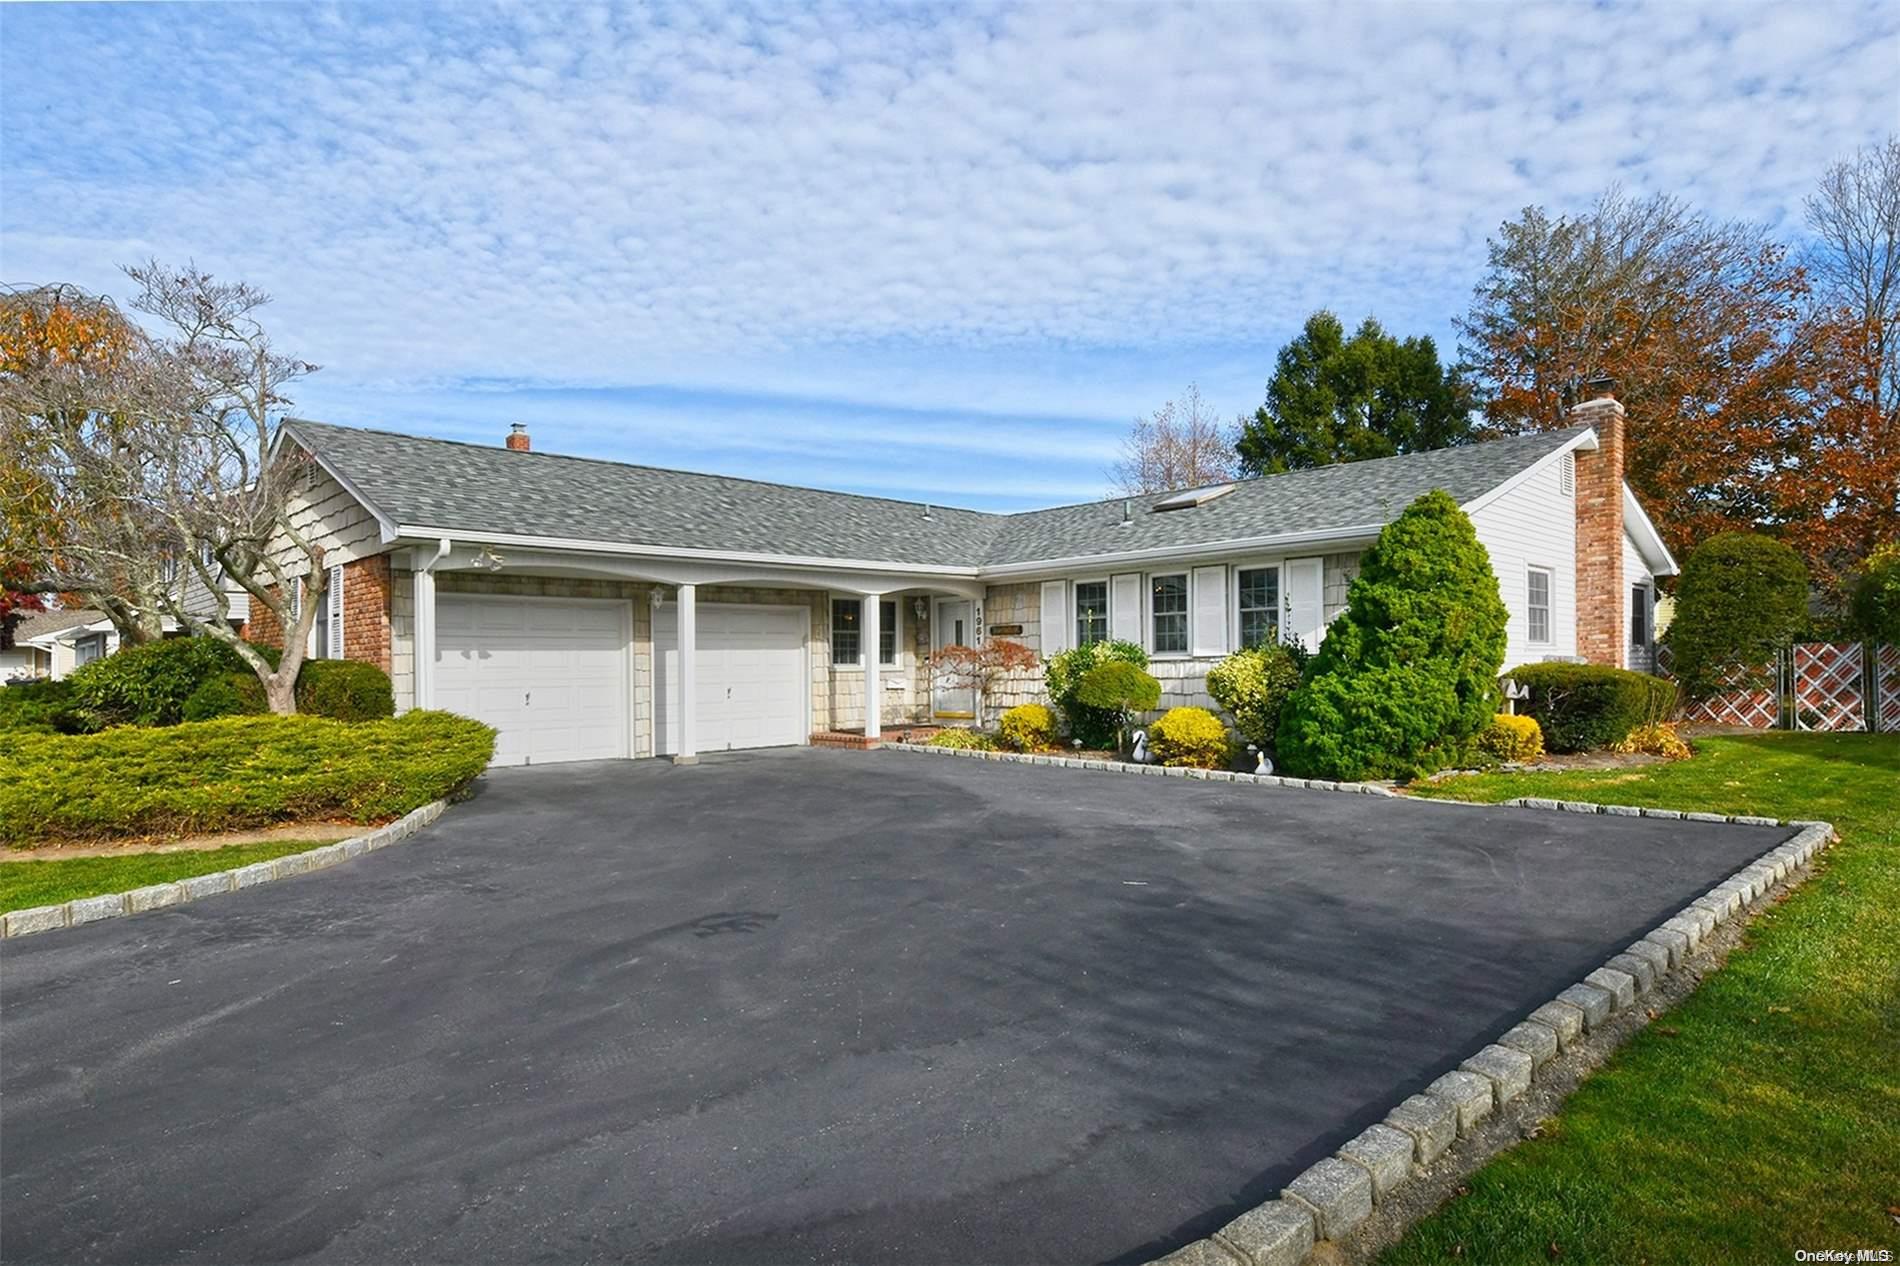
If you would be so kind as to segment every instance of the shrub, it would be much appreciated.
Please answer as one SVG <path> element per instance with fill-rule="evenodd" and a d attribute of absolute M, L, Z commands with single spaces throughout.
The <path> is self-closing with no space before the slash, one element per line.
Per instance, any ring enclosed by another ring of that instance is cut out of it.
<path fill-rule="evenodd" d="M 312 660 L 300 668 L 295 690 L 298 712 L 345 721 L 365 721 L 391 717 L 394 712 L 393 690 L 389 676 L 374 664 L 350 660 Z"/>
<path fill-rule="evenodd" d="M 1146 652 L 1135 642 L 1108 640 L 1073 648 L 1050 657 L 1045 664 L 1045 685 L 1051 701 L 1066 721 L 1070 734 L 1092 748 L 1106 748 L 1114 744 L 1124 719 L 1121 714 L 1092 707 L 1077 698 L 1082 679 L 1095 667 L 1108 662 L 1125 662 L 1145 670 L 1148 663 Z"/>
<path fill-rule="evenodd" d="M 182 719 L 184 704 L 205 680 L 235 671 L 249 671 L 232 649 L 208 637 L 179 637 L 132 646 L 77 668 L 68 678 L 74 689 L 76 706 L 94 712 L 104 724 L 174 725 Z"/>
<path fill-rule="evenodd" d="M 1121 733 L 1134 713 L 1151 711 L 1159 705 L 1161 684 L 1140 666 L 1121 660 L 1108 660 L 1089 670 L 1078 684 L 1075 695 L 1077 705 L 1092 714 L 1092 721 L 1099 720 L 1110 741 L 1118 743 Z"/>
<path fill-rule="evenodd" d="M 1676 600 L 1676 613 L 1664 639 L 1673 657 L 1671 668 L 1686 696 L 1699 701 L 1736 684 L 1772 685 L 1771 667 L 1779 649 L 1793 640 L 1808 623 L 1809 577 L 1804 563 L 1788 545 L 1758 534 L 1733 532 L 1715 535 L 1696 548 L 1684 562 Z"/>
<path fill-rule="evenodd" d="M 1535 760 L 1544 753 L 1543 731 L 1534 717 L 1508 714 L 1497 714 L 1490 725 L 1477 737 L 1477 747 L 1483 752 L 1507 762 L 1521 763 Z"/>
<path fill-rule="evenodd" d="M 234 717 L 157 729 L 120 727 L 95 735 L 19 735 L 0 749 L 0 846 L 28 846 L 57 840 L 213 832 L 318 818 L 376 821 L 392 818 L 457 791 L 483 770 L 492 755 L 495 731 L 478 722 L 442 712 L 412 712 L 398 719 L 354 724 L 307 716 Z"/>
<path fill-rule="evenodd" d="M 1848 610 L 1853 636 L 1866 640 L 1900 645 L 1900 544 L 1889 544 L 1876 549 L 1857 569 L 1850 588 Z"/>
<path fill-rule="evenodd" d="M 1282 709 L 1300 680 L 1300 664 L 1291 650 L 1283 644 L 1267 644 L 1231 653 L 1206 674 L 1207 691 L 1234 720 L 1237 731 L 1245 739 L 1267 750 L 1273 746 Z"/>
<path fill-rule="evenodd" d="M 1638 726 L 1622 741 L 1614 746 L 1614 750 L 1621 753 L 1639 753 L 1659 755 L 1672 760 L 1689 758 L 1693 753 L 1690 745 L 1680 737 L 1672 723 L 1656 722 Z"/>
<path fill-rule="evenodd" d="M 928 740 L 928 745 L 936 747 L 971 750 L 994 750 L 997 744 L 989 735 L 965 728 L 952 728 L 940 731 Z"/>
<path fill-rule="evenodd" d="M 1349 589 L 1346 611 L 1333 622 L 1303 681 L 1286 702 L 1277 733 L 1276 754 L 1298 776 L 1331 778 L 1410 777 L 1440 768 L 1490 723 L 1497 710 L 1497 676 L 1504 660 L 1507 616 L 1487 554 L 1468 518 L 1449 494 L 1436 490 L 1421 497 L 1384 528 Z"/>
<path fill-rule="evenodd" d="M 1056 738 L 1056 721 L 1050 709 L 1040 704 L 1031 703 L 1017 706 L 1005 712 L 999 721 L 999 737 L 1002 745 L 1021 752 L 1032 752 L 1046 749 L 1054 745 Z"/>
<path fill-rule="evenodd" d="M 97 727 L 90 723 L 90 716 L 77 708 L 73 689 L 69 681 L 46 680 L 0 688 L 0 730 L 11 732 L 80 733 Z"/>
<path fill-rule="evenodd" d="M 1196 707 L 1175 707 L 1155 721 L 1148 731 L 1149 743 L 1161 765 L 1177 767 L 1216 768 L 1226 764 L 1229 758 L 1229 740 L 1225 725 L 1209 711 Z"/>
<path fill-rule="evenodd" d="M 1663 721 L 1675 710 L 1677 687 L 1667 680 L 1632 671 L 1599 665 L 1562 663 L 1540 663 L 1514 668 L 1508 676 L 1531 691 L 1525 707 L 1542 729 L 1545 744 L 1554 752 L 1569 753 L 1603 749 L 1623 741 L 1637 727 Z"/>
<path fill-rule="evenodd" d="M 216 674 L 202 682 L 187 699 L 182 709 L 182 720 L 186 722 L 206 721 L 226 716 L 254 714 L 266 711 L 261 683 L 252 672 Z"/>

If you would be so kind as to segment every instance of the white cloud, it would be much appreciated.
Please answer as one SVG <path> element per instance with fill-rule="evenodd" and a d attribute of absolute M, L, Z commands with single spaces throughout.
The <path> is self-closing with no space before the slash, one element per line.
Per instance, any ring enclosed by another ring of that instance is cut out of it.
<path fill-rule="evenodd" d="M 1084 7 L 767 11 L 522 7 L 17 7 L 0 14 L 5 180 L 0 266 L 8 280 L 63 278 L 119 289 L 111 265 L 149 252 L 254 280 L 274 292 L 284 342 L 329 367 L 316 394 L 340 401 L 472 376 L 609 386 L 659 383 L 932 408 L 1125 420 L 1197 376 L 1222 407 L 1252 406 L 1278 346 L 1317 305 L 1445 336 L 1482 261 L 1484 235 L 1525 204 L 1580 205 L 1610 181 L 1677 192 L 1717 212 L 1798 224 L 1799 201 L 1828 161 L 1896 126 L 1900 17 L 1883 6 L 1697 6 Z M 838 444 L 856 440 L 899 469 L 888 421 L 839 422 Z M 763 423 L 740 410 L 727 418 L 734 437 Z"/>

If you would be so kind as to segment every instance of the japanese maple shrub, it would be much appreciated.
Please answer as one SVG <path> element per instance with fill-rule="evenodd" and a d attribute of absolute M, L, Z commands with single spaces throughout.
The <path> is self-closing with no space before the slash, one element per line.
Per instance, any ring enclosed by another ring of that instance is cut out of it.
<path fill-rule="evenodd" d="M 1334 621 L 1301 686 L 1290 696 L 1279 725 L 1277 751 L 1283 763 L 1298 776 L 1351 779 L 1413 777 L 1442 767 L 1494 720 L 1499 696 L 1497 680 L 1505 656 L 1507 615 L 1487 554 L 1466 515 L 1449 494 L 1437 489 L 1419 498 L 1384 528 L 1349 590 L 1346 610 Z"/>

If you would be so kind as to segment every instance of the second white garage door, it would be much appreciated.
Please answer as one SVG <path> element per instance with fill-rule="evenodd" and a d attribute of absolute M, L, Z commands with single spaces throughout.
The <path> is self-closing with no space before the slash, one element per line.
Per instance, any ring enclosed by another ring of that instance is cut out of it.
<path fill-rule="evenodd" d="M 810 615 L 806 608 L 703 603 L 697 606 L 696 750 L 703 752 L 803 744 L 808 740 L 809 679 L 806 666 L 806 643 Z M 654 623 L 656 732 L 659 754 L 678 751 L 678 620 L 676 604 L 667 603 L 656 612 Z"/>
<path fill-rule="evenodd" d="M 436 707 L 485 721 L 499 731 L 493 763 L 500 766 L 628 757 L 628 656 L 630 604 L 626 602 L 443 594 L 437 604 Z"/>

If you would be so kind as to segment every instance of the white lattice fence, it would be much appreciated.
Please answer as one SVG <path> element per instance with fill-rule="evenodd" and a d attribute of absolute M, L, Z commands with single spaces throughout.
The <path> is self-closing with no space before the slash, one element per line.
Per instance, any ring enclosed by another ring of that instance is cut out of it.
<path fill-rule="evenodd" d="M 1877 648 L 1875 659 L 1878 728 L 1885 733 L 1900 732 L 1900 645 L 1884 644 Z"/>
<path fill-rule="evenodd" d="M 1867 707 L 1864 652 L 1860 643 L 1803 643 L 1795 645 L 1793 661 L 1793 688 L 1795 717 L 1797 728 L 1810 731 L 1855 731 L 1867 729 Z"/>
<path fill-rule="evenodd" d="M 1695 703 L 1684 703 L 1682 719 L 1693 722 L 1758 729 L 1773 729 L 1777 726 L 1779 710 L 1773 682 L 1777 676 L 1772 666 L 1753 674 L 1737 667 L 1724 675 L 1725 689 L 1713 696 Z M 1672 657 L 1666 647 L 1658 647 L 1657 668 L 1662 675 L 1673 677 L 1671 670 Z"/>

